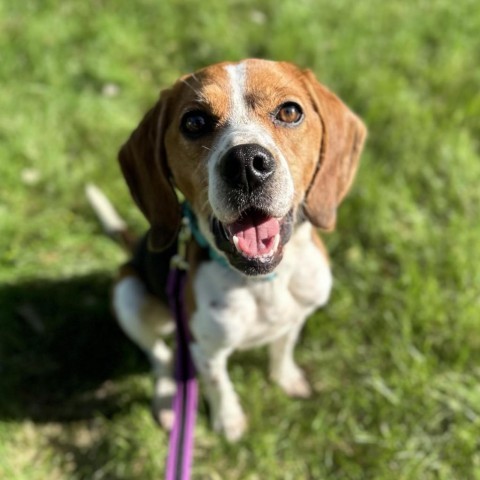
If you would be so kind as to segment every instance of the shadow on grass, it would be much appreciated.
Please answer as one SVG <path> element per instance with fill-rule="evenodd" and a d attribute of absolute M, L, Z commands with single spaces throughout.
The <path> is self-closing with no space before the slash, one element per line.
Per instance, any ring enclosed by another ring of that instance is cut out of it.
<path fill-rule="evenodd" d="M 27 418 L 39 423 L 54 421 L 65 422 L 88 419 L 99 413 L 106 417 L 111 417 L 117 412 L 126 408 L 125 402 L 148 401 L 129 396 L 127 400 L 108 386 L 110 381 L 129 374 L 148 370 L 148 365 L 142 353 L 129 342 L 118 327 L 109 309 L 111 278 L 103 274 L 93 274 L 88 276 L 56 281 L 46 280 L 37 280 L 26 283 L 0 286 L 1 319 L 0 324 L 0 420 L 19 420 Z"/>

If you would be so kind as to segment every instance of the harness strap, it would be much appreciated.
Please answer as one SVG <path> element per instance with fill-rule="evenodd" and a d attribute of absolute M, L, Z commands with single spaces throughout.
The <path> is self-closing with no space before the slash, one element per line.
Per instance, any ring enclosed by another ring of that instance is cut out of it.
<path fill-rule="evenodd" d="M 190 476 L 193 453 L 194 430 L 196 417 L 198 393 L 197 382 L 195 378 L 195 369 L 189 349 L 189 333 L 184 302 L 184 296 L 186 280 L 186 272 L 178 268 L 171 268 L 168 279 L 167 290 L 171 310 L 176 323 L 176 340 L 177 348 L 175 358 L 175 376 L 177 388 L 173 402 L 174 420 L 173 428 L 170 434 L 165 480 L 189 480 Z"/>

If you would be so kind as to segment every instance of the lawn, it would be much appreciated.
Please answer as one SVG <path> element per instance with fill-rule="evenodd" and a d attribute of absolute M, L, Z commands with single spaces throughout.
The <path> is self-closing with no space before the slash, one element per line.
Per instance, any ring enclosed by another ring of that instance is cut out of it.
<path fill-rule="evenodd" d="M 287 398 L 267 379 L 264 349 L 234 356 L 229 369 L 249 417 L 250 431 L 239 443 L 231 445 L 210 430 L 205 405 L 201 405 L 196 435 L 194 479 L 480 480 L 480 151 L 480 10 L 473 0 L 400 1 L 304 0 L 80 1 L 0 1 L 0 477 L 11 480 L 162 479 L 167 437 L 150 419 L 151 380 L 146 359 L 119 331 L 109 311 L 108 296 L 116 266 L 126 258 L 120 249 L 104 237 L 83 195 L 84 184 L 94 181 L 113 199 L 121 213 L 139 234 L 147 226 L 129 196 L 115 159 L 117 150 L 159 92 L 181 75 L 216 61 L 256 57 L 287 60 L 312 69 L 366 121 L 370 134 L 355 186 L 340 210 L 337 231 L 324 237 L 331 253 L 335 284 L 330 304 L 310 318 L 296 353 L 315 389 L 312 399 L 300 401 Z"/>

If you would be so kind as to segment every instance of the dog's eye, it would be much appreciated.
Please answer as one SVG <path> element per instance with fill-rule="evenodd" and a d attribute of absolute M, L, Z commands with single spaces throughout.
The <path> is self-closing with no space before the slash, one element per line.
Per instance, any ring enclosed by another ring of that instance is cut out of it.
<path fill-rule="evenodd" d="M 279 122 L 286 124 L 298 124 L 303 118 L 303 112 L 301 108 L 297 103 L 292 102 L 288 102 L 280 106 L 274 118 Z"/>
<path fill-rule="evenodd" d="M 181 124 L 181 129 L 186 136 L 192 138 L 196 138 L 208 133 L 212 131 L 215 123 L 211 116 L 206 113 L 202 111 L 192 111 L 187 113 L 182 117 Z"/>

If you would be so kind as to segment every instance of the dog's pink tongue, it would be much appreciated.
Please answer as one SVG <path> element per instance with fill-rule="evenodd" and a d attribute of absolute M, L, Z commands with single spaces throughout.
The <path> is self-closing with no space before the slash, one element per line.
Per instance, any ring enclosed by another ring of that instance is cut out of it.
<path fill-rule="evenodd" d="M 243 254 L 249 257 L 255 257 L 267 254 L 274 248 L 276 235 L 279 233 L 280 227 L 277 219 L 259 214 L 250 214 L 229 225 L 229 230 L 232 235 L 238 237 L 237 247 Z"/>

